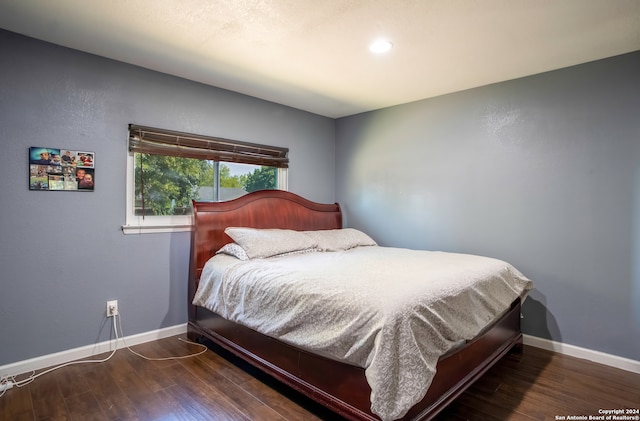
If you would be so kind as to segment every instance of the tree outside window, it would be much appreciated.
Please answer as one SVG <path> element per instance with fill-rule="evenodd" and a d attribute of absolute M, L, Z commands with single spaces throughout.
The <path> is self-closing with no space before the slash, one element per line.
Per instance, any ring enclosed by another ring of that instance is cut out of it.
<path fill-rule="evenodd" d="M 206 201 L 222 201 L 234 199 L 249 192 L 266 189 L 274 189 L 278 187 L 278 169 L 274 167 L 246 164 L 219 162 L 208 160 L 140 153 L 134 153 L 135 199 L 135 215 L 186 215 L 190 213 L 191 200 Z"/>

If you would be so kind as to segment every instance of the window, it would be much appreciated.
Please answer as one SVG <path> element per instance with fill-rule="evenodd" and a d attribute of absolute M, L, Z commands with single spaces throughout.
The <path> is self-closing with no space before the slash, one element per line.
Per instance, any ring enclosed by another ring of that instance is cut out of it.
<path fill-rule="evenodd" d="M 123 231 L 129 233 L 184 231 L 191 228 L 191 200 L 210 201 L 225 201 L 239 197 L 249 192 L 264 189 L 287 189 L 286 170 L 288 166 L 288 149 L 164 130 L 134 125 L 129 125 L 129 153 L 127 169 L 127 216 Z"/>

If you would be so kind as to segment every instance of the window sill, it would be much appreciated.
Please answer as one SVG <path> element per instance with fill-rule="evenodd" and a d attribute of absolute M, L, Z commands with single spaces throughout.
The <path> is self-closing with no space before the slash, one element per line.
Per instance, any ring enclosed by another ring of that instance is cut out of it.
<path fill-rule="evenodd" d="M 145 234 L 162 233 L 185 232 L 192 231 L 194 226 L 190 225 L 158 225 L 154 226 L 148 225 L 124 225 L 121 227 L 123 234 Z"/>

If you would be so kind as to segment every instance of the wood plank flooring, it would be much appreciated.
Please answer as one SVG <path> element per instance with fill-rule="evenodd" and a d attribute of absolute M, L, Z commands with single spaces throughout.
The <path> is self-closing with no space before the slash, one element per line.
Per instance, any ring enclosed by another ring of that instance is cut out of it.
<path fill-rule="evenodd" d="M 117 421 L 142 420 L 183 421 L 210 420 L 301 420 L 341 420 L 336 415 L 225 353 L 209 351 L 197 357 L 170 361 L 146 361 L 122 348 L 106 363 L 75 365 L 59 369 L 43 376 L 26 386 L 8 390 L 0 400 L 0 421 L 108 420 Z M 477 420 L 481 421 L 558 420 L 562 417 L 598 415 L 599 409 L 640 409 L 640 375 L 547 351 L 525 346 L 523 354 L 509 354 L 435 419 L 439 421 Z M 151 357 L 162 357 L 197 352 L 199 348 L 172 337 L 136 346 L 135 350 Z"/>

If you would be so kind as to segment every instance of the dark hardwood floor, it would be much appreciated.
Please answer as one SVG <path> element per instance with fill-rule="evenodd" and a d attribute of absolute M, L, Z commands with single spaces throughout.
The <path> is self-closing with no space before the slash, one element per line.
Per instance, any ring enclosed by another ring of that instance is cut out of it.
<path fill-rule="evenodd" d="M 9 389 L 0 400 L 0 421 L 35 420 L 117 420 L 121 421 L 136 420 L 341 420 L 338 417 L 289 389 L 222 352 L 224 358 L 211 350 L 197 357 L 182 360 L 154 362 L 142 359 L 122 348 L 106 363 L 69 366 L 42 376 L 27 386 Z M 598 415 L 599 409 L 640 409 L 640 375 L 526 346 L 522 354 L 515 353 L 508 355 L 437 417 L 437 421 L 479 420 L 483 421 L 506 420 L 557 420 L 567 416 Z M 137 351 L 152 357 L 179 355 L 200 350 L 197 346 L 184 343 L 173 337 L 133 347 Z"/>

